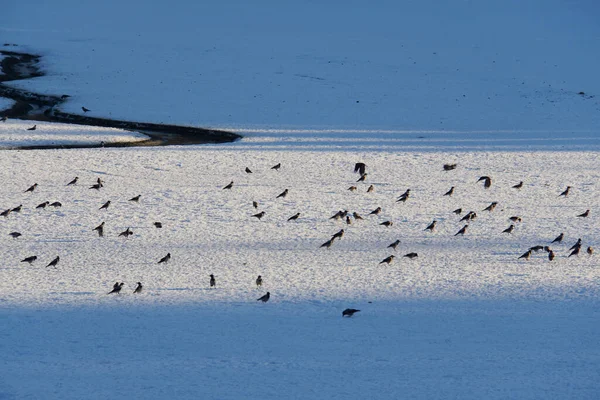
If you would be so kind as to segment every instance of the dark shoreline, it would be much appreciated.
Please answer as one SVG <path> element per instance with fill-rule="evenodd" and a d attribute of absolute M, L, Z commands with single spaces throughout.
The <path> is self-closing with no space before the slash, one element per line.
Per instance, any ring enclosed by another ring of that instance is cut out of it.
<path fill-rule="evenodd" d="M 0 50 L 0 55 L 5 56 L 0 63 L 0 96 L 13 100 L 15 104 L 9 109 L 0 112 L 0 116 L 17 119 L 116 128 L 138 132 L 151 137 L 147 140 L 131 142 L 105 143 L 105 147 L 161 146 L 176 145 L 209 144 L 234 142 L 242 137 L 236 133 L 218 130 L 185 126 L 116 120 L 62 112 L 58 107 L 70 97 L 66 95 L 58 96 L 40 94 L 6 86 L 3 82 L 26 79 L 43 76 L 43 72 L 38 66 L 41 56 L 5 50 Z M 89 148 L 103 147 L 101 144 L 94 145 L 77 144 L 60 146 L 50 145 L 17 147 L 16 149 Z"/>

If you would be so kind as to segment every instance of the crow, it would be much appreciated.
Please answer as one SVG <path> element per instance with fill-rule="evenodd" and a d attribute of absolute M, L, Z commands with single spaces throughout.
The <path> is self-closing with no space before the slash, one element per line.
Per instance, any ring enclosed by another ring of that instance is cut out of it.
<path fill-rule="evenodd" d="M 289 221 L 287 222 L 297 220 L 299 218 L 300 214 L 301 213 L 297 213 L 286 220 Z"/>
<path fill-rule="evenodd" d="M 367 188 L 367 193 L 373 192 L 374 190 L 374 185 L 370 185 L 368 189 Z"/>
<path fill-rule="evenodd" d="M 348 211 L 346 210 L 341 210 L 337 212 L 332 216 L 328 218 L 331 219 L 336 219 L 338 220 L 345 217 L 347 215 Z"/>
<path fill-rule="evenodd" d="M 78 179 L 78 177 L 76 177 L 68 183 L 67 186 L 74 185 L 77 183 Z"/>
<path fill-rule="evenodd" d="M 521 181 L 517 184 L 512 186 L 512 188 L 517 189 L 519 189 L 523 187 L 523 181 Z"/>
<path fill-rule="evenodd" d="M 554 260 L 555 256 L 554 252 L 551 250 L 549 251 L 548 252 L 548 257 L 549 261 L 550 261 Z"/>
<path fill-rule="evenodd" d="M 17 239 L 19 237 L 23 235 L 21 233 L 14 231 L 16 232 L 12 232 L 8 234 L 12 237 L 14 238 L 12 239 Z"/>
<path fill-rule="evenodd" d="M 267 303 L 265 302 L 269 301 L 270 297 L 270 292 L 267 292 L 266 294 L 256 300 L 258 301 L 262 301 L 263 303 Z"/>
<path fill-rule="evenodd" d="M 467 221 L 474 220 L 477 216 L 475 212 L 471 211 L 468 213 L 463 217 L 462 217 L 460 221 Z"/>
<path fill-rule="evenodd" d="M 46 267 L 46 268 L 52 266 L 52 267 L 56 267 L 56 266 L 60 260 L 60 257 L 58 256 L 50 262 Z"/>
<path fill-rule="evenodd" d="M 92 110 L 88 109 L 87 108 L 82 106 L 81 108 L 84 113 L 86 113 Z"/>
<path fill-rule="evenodd" d="M 210 284 L 209 282 L 210 287 L 216 287 L 216 282 L 215 278 L 213 274 L 210 274 Z"/>
<path fill-rule="evenodd" d="M 487 188 L 491 187 L 491 178 L 488 176 L 481 176 L 478 180 L 478 182 L 483 180 L 484 182 L 484 188 L 489 189 Z"/>
<path fill-rule="evenodd" d="M 397 240 L 395 241 L 386 247 L 389 248 L 393 248 L 394 252 L 395 251 L 397 246 L 399 245 L 400 241 L 401 240 Z"/>
<path fill-rule="evenodd" d="M 284 198 L 286 197 L 288 193 L 288 189 L 286 189 L 275 198 Z"/>
<path fill-rule="evenodd" d="M 103 185 L 99 183 L 95 184 L 88 188 L 90 189 L 101 190 L 99 189 L 103 187 Z"/>
<path fill-rule="evenodd" d="M 161 222 L 154 222 L 154 226 L 157 228 L 162 228 L 162 226 L 163 226 Z"/>
<path fill-rule="evenodd" d="M 397 202 L 406 202 L 410 195 L 410 189 L 407 189 L 402 195 L 401 194 L 397 200 Z"/>
<path fill-rule="evenodd" d="M 513 216 L 508 219 L 514 222 L 521 222 L 522 220 L 522 218 L 517 216 Z"/>
<path fill-rule="evenodd" d="M 124 284 L 124 282 L 122 282 L 114 285 L 113 288 L 108 294 L 116 293 L 116 294 L 120 293 L 121 290 Z"/>
<path fill-rule="evenodd" d="M 402 257 L 406 257 L 410 259 L 413 259 L 418 257 L 418 254 L 416 252 L 412 252 L 407 254 L 406 254 Z"/>
<path fill-rule="evenodd" d="M 233 187 L 233 183 L 235 182 L 231 181 L 229 184 L 222 188 L 224 190 L 231 189 Z"/>
<path fill-rule="evenodd" d="M 594 250 L 593 247 L 589 246 L 586 251 L 587 251 L 587 252 L 590 256 L 593 255 Z"/>
<path fill-rule="evenodd" d="M 170 251 L 169 253 L 158 261 L 158 264 L 165 263 L 166 263 L 170 260 L 171 256 Z"/>
<path fill-rule="evenodd" d="M 365 164 L 361 162 L 359 162 L 354 165 L 354 170 L 355 174 L 357 171 L 360 175 L 364 175 L 366 170 L 366 164 Z"/>
<path fill-rule="evenodd" d="M 39 184 L 35 183 L 26 190 L 25 193 L 29 192 L 33 192 L 37 187 L 38 185 Z"/>
<path fill-rule="evenodd" d="M 22 204 L 10 210 L 12 212 L 18 213 L 20 212 L 22 208 Z"/>
<path fill-rule="evenodd" d="M 567 197 L 569 194 L 571 187 L 572 186 L 567 186 L 567 187 L 563 192 L 559 194 L 559 198 L 561 196 Z"/>
<path fill-rule="evenodd" d="M 108 201 L 102 205 L 99 209 L 100 210 L 104 209 L 108 209 L 109 205 L 110 207 L 111 201 Z"/>
<path fill-rule="evenodd" d="M 134 291 L 133 292 L 134 294 L 138 294 L 142 292 L 143 288 L 142 284 L 140 283 L 142 282 L 137 282 L 137 285 Z"/>
<path fill-rule="evenodd" d="M 30 264 L 32 264 L 36 259 L 37 261 L 37 256 L 31 256 L 26 258 L 20 261 L 22 262 L 26 262 Z"/>
<path fill-rule="evenodd" d="M 345 317 L 345 316 L 350 317 L 351 317 L 356 313 L 361 311 L 362 310 L 347 308 L 342 312 L 342 316 Z"/>
<path fill-rule="evenodd" d="M 580 237 L 578 240 L 569 250 L 573 250 L 573 249 L 581 247 L 581 246 L 582 241 Z"/>
<path fill-rule="evenodd" d="M 321 248 L 325 247 L 326 248 L 330 248 L 334 240 L 334 238 L 331 239 L 324 243 L 320 246 Z"/>
<path fill-rule="evenodd" d="M 45 209 L 45 207 L 49 205 L 49 202 L 47 201 L 45 202 L 44 202 L 36 206 L 36 209 Z"/>
<path fill-rule="evenodd" d="M 32 131 L 36 130 L 37 125 L 32 126 L 34 127 L 27 128 L 28 131 Z"/>
<path fill-rule="evenodd" d="M 281 163 L 279 163 L 271 167 L 272 170 L 274 170 L 278 171 L 280 169 L 281 165 Z"/>
<path fill-rule="evenodd" d="M 468 224 L 464 226 L 453 236 L 464 235 L 466 231 L 466 229 L 467 229 L 469 225 Z"/>
<path fill-rule="evenodd" d="M 334 234 L 331 239 L 332 241 L 336 239 L 337 238 L 341 239 L 343 237 L 344 233 L 344 229 L 341 229 L 341 230 Z"/>
<path fill-rule="evenodd" d="M 578 217 L 588 217 L 590 212 L 589 208 L 588 210 L 587 210 L 583 213 L 576 216 Z"/>
<path fill-rule="evenodd" d="M 528 260 L 530 257 L 532 253 L 532 251 L 530 248 L 529 250 L 520 256 L 519 259 L 524 258 L 522 259 Z"/>
<path fill-rule="evenodd" d="M 93 229 L 95 231 L 97 231 L 99 236 L 102 237 L 103 237 L 104 226 L 105 222 L 103 221 L 100 225 Z"/>
<path fill-rule="evenodd" d="M 97 183 L 100 187 L 104 187 L 103 186 L 104 181 L 100 180 L 102 179 L 98 177 L 96 183 L 97 181 Z"/>
<path fill-rule="evenodd" d="M 438 221 L 434 220 L 423 230 L 428 230 L 432 232 L 434 231 L 436 226 L 437 222 Z"/>
<path fill-rule="evenodd" d="M 453 186 L 442 196 L 452 196 L 454 192 L 455 187 Z"/>
<path fill-rule="evenodd" d="M 353 212 L 353 216 L 355 220 L 363 220 L 362 216 L 360 216 L 357 212 Z"/>
<path fill-rule="evenodd" d="M 492 202 L 489 206 L 484 209 L 483 211 L 490 211 L 490 212 L 494 210 L 498 203 L 496 202 Z"/>
<path fill-rule="evenodd" d="M 49 206 L 57 208 L 62 207 L 62 203 L 61 203 L 57 201 L 55 202 L 54 202 L 50 204 L 49 205 Z"/>
<path fill-rule="evenodd" d="M 568 257 L 570 257 L 574 255 L 578 255 L 580 251 L 581 247 L 577 247 L 573 249 L 571 253 L 570 253 Z"/>
<path fill-rule="evenodd" d="M 458 164 L 444 164 L 443 167 L 444 171 L 450 171 L 456 169 L 457 165 Z"/>
<path fill-rule="evenodd" d="M 247 167 L 245 168 L 245 172 L 249 174 L 253 172 Z"/>
<path fill-rule="evenodd" d="M 263 281 L 261 275 L 258 275 L 258 276 L 255 282 L 256 282 L 256 286 L 258 287 L 262 286 Z"/>
<path fill-rule="evenodd" d="M 564 233 L 560 233 L 559 236 L 558 236 L 550 243 L 554 243 L 556 242 L 561 243 L 564 237 Z"/>
<path fill-rule="evenodd" d="M 393 225 L 393 222 L 391 221 L 385 221 L 381 223 L 378 225 L 382 225 L 388 227 L 389 227 Z"/>
<path fill-rule="evenodd" d="M 458 215 L 460 215 L 462 212 L 462 208 L 457 208 L 459 209 L 456 209 L 452 212 Z"/>
<path fill-rule="evenodd" d="M 256 217 L 259 221 L 266 213 L 265 211 L 262 211 L 256 214 L 252 215 L 252 217 Z"/>
<path fill-rule="evenodd" d="M 385 263 L 389 265 L 395 257 L 394 255 L 391 255 L 389 256 L 380 262 L 379 264 L 381 264 Z"/>
<path fill-rule="evenodd" d="M 348 225 L 352 224 L 352 222 L 349 216 L 346 216 L 346 224 Z"/>
<path fill-rule="evenodd" d="M 364 182 L 366 180 L 367 174 L 368 173 L 363 173 L 365 174 L 361 174 L 360 178 L 356 181 L 359 182 Z"/>
<path fill-rule="evenodd" d="M 382 208 L 381 207 L 377 207 L 377 208 L 369 213 L 369 215 L 378 215 L 382 210 Z"/>
<path fill-rule="evenodd" d="M 127 238 L 128 236 L 133 235 L 133 233 L 130 229 L 129 226 L 125 231 L 121 232 L 118 236 L 123 236 Z"/>
<path fill-rule="evenodd" d="M 512 223 L 509 227 L 504 230 L 503 229 L 503 233 L 509 233 L 509 234 L 513 232 L 515 226 Z"/>
<path fill-rule="evenodd" d="M 130 199 L 129 200 L 129 201 L 138 202 L 139 202 L 139 200 L 141 196 L 142 195 L 138 195 Z"/>
<path fill-rule="evenodd" d="M 351 186 L 347 189 L 350 191 L 356 191 L 357 189 L 357 187 L 355 186 Z"/>
<path fill-rule="evenodd" d="M 10 209 L 8 209 L 6 210 L 1 213 L 0 212 L 0 216 L 7 217 L 8 217 L 8 216 L 12 210 Z"/>

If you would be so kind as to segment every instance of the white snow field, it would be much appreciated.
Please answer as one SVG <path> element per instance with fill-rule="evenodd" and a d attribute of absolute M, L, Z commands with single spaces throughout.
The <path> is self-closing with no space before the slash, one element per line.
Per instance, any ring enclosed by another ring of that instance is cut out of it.
<path fill-rule="evenodd" d="M 27 146 L 57 146 L 88 145 L 99 145 L 103 142 L 108 144 L 115 143 L 129 143 L 142 141 L 150 139 L 149 137 L 140 133 L 111 128 L 53 123 L 34 121 L 25 121 L 8 119 L 6 122 L 0 122 L 0 149 L 12 149 Z M 37 126 L 35 130 L 29 131 L 34 125 Z"/>

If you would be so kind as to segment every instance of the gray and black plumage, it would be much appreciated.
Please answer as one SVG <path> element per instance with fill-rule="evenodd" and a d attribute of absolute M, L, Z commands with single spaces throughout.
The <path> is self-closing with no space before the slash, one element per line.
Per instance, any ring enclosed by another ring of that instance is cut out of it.
<path fill-rule="evenodd" d="M 570 248 L 569 250 L 572 250 L 576 248 L 581 247 L 582 243 L 582 239 L 580 237 L 575 244 L 571 247 Z"/>
<path fill-rule="evenodd" d="M 377 208 L 369 213 L 369 215 L 378 215 L 382 210 L 382 208 L 381 207 L 377 207 Z"/>
<path fill-rule="evenodd" d="M 249 174 L 253 172 L 247 167 L 245 168 L 245 172 Z"/>
<path fill-rule="evenodd" d="M 108 209 L 109 205 L 110 207 L 111 201 L 108 201 L 104 203 L 99 209 L 100 210 L 104 209 Z"/>
<path fill-rule="evenodd" d="M 222 188 L 223 190 L 227 190 L 232 188 L 234 183 L 234 181 L 231 181 L 230 183 Z"/>
<path fill-rule="evenodd" d="M 362 174 L 361 174 L 360 178 L 356 181 L 359 182 L 363 182 L 365 181 L 368 174 L 366 172 Z"/>
<path fill-rule="evenodd" d="M 367 193 L 370 193 L 374 191 L 374 185 L 370 185 L 368 189 L 367 188 Z"/>
<path fill-rule="evenodd" d="M 17 213 L 21 212 L 22 208 L 22 204 L 18 206 L 11 209 L 10 211 L 16 213 Z"/>
<path fill-rule="evenodd" d="M 158 261 L 158 264 L 165 263 L 166 263 L 170 260 L 171 256 L 170 252 Z"/>
<path fill-rule="evenodd" d="M 467 225 L 469 224 L 465 225 L 453 236 L 464 235 L 469 225 Z"/>
<path fill-rule="evenodd" d="M 494 210 L 496 207 L 498 203 L 496 202 L 492 202 L 489 206 L 484 209 L 483 211 L 490 211 L 490 212 Z"/>
<path fill-rule="evenodd" d="M 564 237 L 564 233 L 560 233 L 551 243 L 555 243 L 556 242 L 561 243 Z"/>
<path fill-rule="evenodd" d="M 469 221 L 474 220 L 477 216 L 477 214 L 473 211 L 471 211 L 468 213 L 463 217 L 462 217 L 460 221 Z"/>
<path fill-rule="evenodd" d="M 274 170 L 278 171 L 281 167 L 281 163 L 279 163 L 271 167 L 272 170 Z"/>
<path fill-rule="evenodd" d="M 333 243 L 334 239 L 333 238 L 320 245 L 320 248 L 326 247 L 324 248 L 330 248 Z"/>
<path fill-rule="evenodd" d="M 215 278 L 213 274 L 210 274 L 210 281 L 209 283 L 210 287 L 216 287 L 216 282 Z"/>
<path fill-rule="evenodd" d="M 521 181 L 517 184 L 512 186 L 512 188 L 517 189 L 519 189 L 523 187 L 523 181 Z"/>
<path fill-rule="evenodd" d="M 20 261 L 22 262 L 26 262 L 30 264 L 31 264 L 35 261 L 37 260 L 37 256 L 31 256 L 26 258 Z"/>
<path fill-rule="evenodd" d="M 357 172 L 361 175 L 365 174 L 366 168 L 366 164 L 365 164 L 361 162 L 357 162 L 359 163 L 355 163 L 354 170 L 355 174 Z"/>
<path fill-rule="evenodd" d="M 567 187 L 564 191 L 559 194 L 559 198 L 561 196 L 567 197 L 568 196 L 570 192 L 571 186 L 567 186 Z"/>
<path fill-rule="evenodd" d="M 457 165 L 458 164 L 444 164 L 443 167 L 444 171 L 450 171 L 456 169 Z"/>
<path fill-rule="evenodd" d="M 582 217 L 584 218 L 589 216 L 590 211 L 589 209 L 584 212 L 584 213 L 577 215 L 577 217 Z"/>
<path fill-rule="evenodd" d="M 133 235 L 133 233 L 129 227 L 124 231 L 122 232 L 117 236 L 122 237 L 120 236 L 129 237 L 131 235 Z"/>
<path fill-rule="evenodd" d="M 434 220 L 423 230 L 428 230 L 432 232 L 434 231 L 436 226 L 437 222 L 438 221 Z"/>
<path fill-rule="evenodd" d="M 391 255 L 382 260 L 379 264 L 384 264 L 382 263 L 390 264 L 393 260 L 396 257 L 393 255 Z"/>
<path fill-rule="evenodd" d="M 301 213 L 296 213 L 296 214 L 292 216 L 287 219 L 288 222 L 291 221 L 297 220 L 299 218 L 300 214 Z"/>
<path fill-rule="evenodd" d="M 99 183 L 97 183 L 88 188 L 90 189 L 101 190 L 99 189 L 103 187 L 103 185 Z"/>
<path fill-rule="evenodd" d="M 393 225 L 393 221 L 388 221 L 390 220 L 386 221 L 385 221 L 379 224 L 379 225 L 383 225 L 384 226 L 389 227 Z"/>
<path fill-rule="evenodd" d="M 522 222 L 522 218 L 518 216 L 513 216 L 508 219 L 514 222 Z"/>
<path fill-rule="evenodd" d="M 102 180 L 99 176 L 96 181 L 97 185 L 100 185 L 98 186 L 103 187 L 104 180 L 103 182 Z"/>
<path fill-rule="evenodd" d="M 452 196 L 454 192 L 455 187 L 453 186 L 442 196 Z"/>
<path fill-rule="evenodd" d="M 56 258 L 51 261 L 47 266 L 46 264 L 46 268 L 49 267 L 56 267 L 60 260 L 60 258 L 58 255 Z"/>
<path fill-rule="evenodd" d="M 137 195 L 137 196 L 130 198 L 129 201 L 135 202 L 139 202 L 141 195 Z"/>
<path fill-rule="evenodd" d="M 400 244 L 400 240 L 397 240 L 395 241 L 389 245 L 388 244 L 387 248 L 391 248 L 395 251 L 397 246 Z"/>
<path fill-rule="evenodd" d="M 141 282 L 137 282 L 137 285 L 133 292 L 134 294 L 138 294 L 142 293 L 143 287 L 142 283 Z"/>
<path fill-rule="evenodd" d="M 157 228 L 159 228 L 159 229 L 163 227 L 162 223 L 160 222 L 154 222 L 154 226 Z"/>
<path fill-rule="evenodd" d="M 410 259 L 413 259 L 418 257 L 418 253 L 414 252 L 410 252 L 412 253 L 408 253 L 403 256 L 404 257 L 406 257 Z"/>
<path fill-rule="evenodd" d="M 575 256 L 573 255 L 578 255 L 580 251 L 581 247 L 580 246 L 575 248 L 574 248 L 571 253 L 570 253 L 568 257 Z"/>
<path fill-rule="evenodd" d="M 275 198 L 285 198 L 287 195 L 289 191 L 290 190 L 286 189 Z"/>
<path fill-rule="evenodd" d="M 358 214 L 357 212 L 353 212 L 353 216 L 355 220 L 363 220 L 363 217 Z"/>
<path fill-rule="evenodd" d="M 62 203 L 61 203 L 57 201 L 54 202 L 49 204 L 50 207 L 58 208 L 62 207 Z"/>
<path fill-rule="evenodd" d="M 257 301 L 262 301 L 264 303 L 268 302 L 270 298 L 270 292 L 267 292 L 266 294 L 257 299 Z"/>
<path fill-rule="evenodd" d="M 406 202 L 406 201 L 410 196 L 410 189 L 407 189 L 403 194 L 398 197 L 397 202 Z"/>
<path fill-rule="evenodd" d="M 460 215 L 462 212 L 462 208 L 458 208 L 458 209 L 453 210 L 453 214 L 454 213 L 458 215 Z"/>
<path fill-rule="evenodd" d="M 27 128 L 28 131 L 32 131 L 36 130 L 37 126 L 38 125 L 35 125 L 29 128 Z"/>
<path fill-rule="evenodd" d="M 263 280 L 261 276 L 262 275 L 258 275 L 258 276 L 255 282 L 257 287 L 261 287 L 263 282 Z"/>
<path fill-rule="evenodd" d="M 67 186 L 74 185 L 77 183 L 78 179 L 78 177 L 76 177 L 68 183 L 67 182 Z"/>
<path fill-rule="evenodd" d="M 356 313 L 361 311 L 361 310 L 349 308 L 347 308 L 342 312 L 342 316 L 345 317 L 351 317 Z"/>
<path fill-rule="evenodd" d="M 0 212 L 0 216 L 7 217 L 8 217 L 8 216 L 11 212 L 12 210 L 10 209 L 8 209 L 6 210 L 1 213 Z"/>
<path fill-rule="evenodd" d="M 481 176 L 478 180 L 478 182 L 483 180 L 484 182 L 484 188 L 489 189 L 487 188 L 491 187 L 492 180 L 491 179 L 489 176 Z"/>
<path fill-rule="evenodd" d="M 267 213 L 264 211 L 262 211 L 258 213 L 251 216 L 257 218 L 259 220 L 263 219 L 261 218 Z"/>
<path fill-rule="evenodd" d="M 36 182 L 35 184 L 29 187 L 25 192 L 25 193 L 29 192 L 33 192 L 37 187 L 38 185 Z"/>
<path fill-rule="evenodd" d="M 333 235 L 332 236 L 331 240 L 335 240 L 337 238 L 341 239 L 343 237 L 344 233 L 344 229 L 342 229 Z"/>
<path fill-rule="evenodd" d="M 356 191 L 357 189 L 357 187 L 355 186 L 351 186 L 347 189 L 350 191 Z"/>
<path fill-rule="evenodd" d="M 117 294 L 120 293 L 121 290 L 124 285 L 124 282 L 120 282 L 122 283 L 116 283 L 113 287 L 113 289 L 107 294 L 113 294 L 113 293 Z"/>
<path fill-rule="evenodd" d="M 509 233 L 509 234 L 513 232 L 515 225 L 511 224 L 509 227 L 504 230 L 503 229 L 503 233 Z"/>
<path fill-rule="evenodd" d="M 520 256 L 519 259 L 522 259 L 529 260 L 530 257 L 532 253 L 532 251 L 530 248 L 529 250 Z"/>
<path fill-rule="evenodd" d="M 93 229 L 95 231 L 97 231 L 99 236 L 102 237 L 103 237 L 104 229 L 105 222 L 102 222 L 100 225 Z"/>
<path fill-rule="evenodd" d="M 45 209 L 45 207 L 49 205 L 49 201 L 45 201 L 47 202 L 44 202 L 36 206 L 36 209 Z"/>
<path fill-rule="evenodd" d="M 23 235 L 19 232 L 15 232 L 17 231 L 9 233 L 10 236 L 14 238 L 12 239 L 17 239 L 19 237 Z"/>

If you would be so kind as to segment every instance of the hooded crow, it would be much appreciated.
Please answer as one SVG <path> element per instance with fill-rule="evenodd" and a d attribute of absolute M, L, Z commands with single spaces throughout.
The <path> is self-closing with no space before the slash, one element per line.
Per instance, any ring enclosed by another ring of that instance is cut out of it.
<path fill-rule="evenodd" d="M 348 216 L 346 216 L 346 224 L 348 225 L 352 224 L 351 218 Z"/>
<path fill-rule="evenodd" d="M 279 163 L 271 167 L 272 170 L 274 170 L 278 171 L 280 169 L 281 165 L 281 163 Z"/>
<path fill-rule="evenodd" d="M 296 213 L 296 214 L 292 216 L 287 219 L 288 222 L 291 221 L 297 220 L 299 218 L 300 214 L 301 213 Z"/>
<path fill-rule="evenodd" d="M 99 189 L 103 187 L 103 185 L 98 183 L 95 184 L 88 188 L 90 189 L 101 190 Z"/>
<path fill-rule="evenodd" d="M 138 195 L 134 197 L 130 199 L 129 200 L 129 201 L 138 202 L 139 202 L 141 195 Z"/>
<path fill-rule="evenodd" d="M 28 131 L 32 131 L 36 130 L 37 125 L 32 126 L 34 127 L 27 128 Z"/>
<path fill-rule="evenodd" d="M 496 207 L 498 203 L 496 202 L 492 202 L 489 206 L 484 209 L 483 211 L 490 211 L 490 212 L 494 210 Z"/>
<path fill-rule="evenodd" d="M 75 185 L 77 183 L 78 179 L 78 177 L 76 177 L 68 183 L 67 186 L 71 185 Z"/>
<path fill-rule="evenodd" d="M 523 181 L 521 181 L 517 184 L 512 186 L 512 188 L 517 189 L 519 189 L 523 187 Z"/>
<path fill-rule="evenodd" d="M 157 228 L 162 228 L 163 226 L 161 222 L 154 222 L 154 226 Z"/>
<path fill-rule="evenodd" d="M 261 287 L 263 282 L 261 275 L 258 275 L 258 276 L 255 282 L 257 287 Z"/>
<path fill-rule="evenodd" d="M 393 225 L 393 222 L 388 220 L 389 221 L 385 221 L 379 224 L 379 225 L 383 225 L 384 226 L 389 227 Z"/>
<path fill-rule="evenodd" d="M 367 193 L 370 193 L 374 191 L 374 185 L 371 184 L 367 190 Z"/>
<path fill-rule="evenodd" d="M 61 203 L 57 201 L 55 202 L 54 202 L 50 204 L 49 205 L 49 206 L 57 208 L 62 207 L 62 203 Z"/>
<path fill-rule="evenodd" d="M 25 192 L 25 193 L 29 192 L 33 192 L 37 187 L 38 185 L 36 182 L 35 184 L 29 187 Z"/>
<path fill-rule="evenodd" d="M 456 169 L 457 165 L 458 164 L 444 164 L 443 167 L 444 171 L 450 171 Z"/>
<path fill-rule="evenodd" d="M 360 175 L 364 175 L 366 170 L 366 164 L 365 164 L 361 162 L 357 162 L 359 163 L 355 163 L 354 170 L 355 174 L 357 171 Z"/>
<path fill-rule="evenodd" d="M 520 256 L 519 259 L 524 258 L 522 259 L 528 260 L 530 257 L 532 253 L 532 251 L 530 248 L 529 250 Z"/>
<path fill-rule="evenodd" d="M 8 217 L 8 216 L 12 210 L 10 209 L 8 209 L 6 210 L 1 213 L 0 212 L 0 216 L 7 217 Z"/>
<path fill-rule="evenodd" d="M 551 250 L 549 251 L 548 252 L 548 257 L 549 261 L 550 261 L 554 260 L 555 256 L 554 252 Z"/>
<path fill-rule="evenodd" d="M 436 226 L 437 222 L 438 221 L 434 220 L 423 230 L 428 230 L 432 232 L 434 231 Z"/>
<path fill-rule="evenodd" d="M 270 298 L 270 292 L 267 292 L 266 294 L 256 300 L 258 301 L 262 301 L 264 303 L 268 302 Z"/>
<path fill-rule="evenodd" d="M 333 238 L 329 240 L 324 243 L 320 246 L 321 248 L 325 247 L 326 248 L 330 248 L 334 240 L 334 238 Z"/>
<path fill-rule="evenodd" d="M 216 282 L 215 278 L 213 274 L 210 274 L 210 281 L 209 283 L 210 287 L 216 287 Z"/>
<path fill-rule="evenodd" d="M 49 205 L 49 201 L 45 201 L 47 202 L 44 202 L 36 206 L 36 209 L 41 209 L 39 208 L 43 209 L 47 206 Z"/>
<path fill-rule="evenodd" d="M 503 233 L 509 233 L 509 234 L 513 232 L 515 226 L 512 223 L 509 227 L 504 230 L 503 229 Z"/>
<path fill-rule="evenodd" d="M 576 216 L 578 217 L 588 217 L 590 212 L 589 208 L 588 210 L 587 210 L 583 213 Z"/>
<path fill-rule="evenodd" d="M 37 261 L 37 256 L 31 256 L 26 258 L 20 261 L 22 262 L 26 262 L 30 264 L 32 264 L 36 259 Z"/>
<path fill-rule="evenodd" d="M 412 252 L 407 254 L 406 254 L 402 257 L 406 257 L 410 259 L 413 259 L 418 257 L 418 254 L 416 252 Z"/>
<path fill-rule="evenodd" d="M 128 236 L 133 235 L 133 233 L 130 229 L 129 226 L 125 231 L 122 232 L 118 235 L 119 237 L 123 236 L 127 238 Z"/>
<path fill-rule="evenodd" d="M 568 196 L 570 192 L 571 186 L 567 186 L 567 187 L 563 192 L 559 194 L 559 198 L 561 196 L 567 197 Z"/>
<path fill-rule="evenodd" d="M 369 215 L 378 215 L 382 210 L 382 208 L 381 207 L 377 207 L 377 208 L 369 213 Z"/>
<path fill-rule="evenodd" d="M 102 237 L 103 237 L 103 231 L 105 222 L 102 222 L 100 225 L 93 229 L 95 231 L 97 231 L 99 236 Z"/>
<path fill-rule="evenodd" d="M 577 247 L 573 249 L 571 253 L 570 253 L 568 257 L 575 256 L 573 255 L 578 255 L 580 251 L 581 247 Z"/>
<path fill-rule="evenodd" d="M 110 207 L 111 201 L 108 201 L 102 205 L 99 209 L 100 210 L 104 209 L 108 209 L 109 205 Z"/>
<path fill-rule="evenodd" d="M 478 182 L 483 180 L 484 182 L 484 188 L 489 189 L 487 188 L 491 187 L 491 182 L 492 182 L 490 177 L 488 176 L 481 176 L 478 180 Z"/>
<path fill-rule="evenodd" d="M 363 217 L 358 214 L 357 212 L 353 212 L 353 216 L 355 220 L 363 220 Z"/>
<path fill-rule="evenodd" d="M 518 216 L 513 216 L 508 219 L 514 222 L 522 222 L 522 218 Z"/>
<path fill-rule="evenodd" d="M 382 260 L 379 264 L 384 264 L 382 263 L 390 264 L 395 257 L 394 255 L 391 255 Z"/>
<path fill-rule="evenodd" d="M 561 243 L 564 237 L 564 233 L 560 233 L 551 243 L 555 243 L 556 242 Z"/>
<path fill-rule="evenodd" d="M 49 267 L 56 267 L 56 266 L 60 260 L 60 257 L 58 256 L 50 262 L 46 267 L 46 268 Z"/>
<path fill-rule="evenodd" d="M 231 189 L 233 186 L 234 182 L 232 180 L 229 184 L 222 188 L 224 190 Z"/>
<path fill-rule="evenodd" d="M 253 172 L 247 167 L 245 168 L 245 172 L 249 174 Z"/>
<path fill-rule="evenodd" d="M 462 208 L 457 208 L 459 209 L 456 209 L 452 212 L 458 215 L 460 215 L 462 212 Z"/>
<path fill-rule="evenodd" d="M 454 192 L 455 187 L 453 186 L 442 196 L 452 196 Z"/>
<path fill-rule="evenodd" d="M 333 235 L 332 236 L 331 240 L 333 240 L 337 238 L 341 239 L 343 237 L 344 233 L 344 229 L 342 229 Z"/>
<path fill-rule="evenodd" d="M 464 226 L 453 236 L 464 235 L 466 231 L 466 229 L 467 229 L 469 225 L 468 224 Z"/>
<path fill-rule="evenodd" d="M 368 173 L 363 173 L 365 174 L 361 174 L 360 178 L 356 181 L 359 182 L 364 182 L 366 180 L 367 174 Z"/>
<path fill-rule="evenodd" d="M 361 311 L 362 310 L 347 308 L 342 312 L 342 316 L 345 317 L 351 317 L 356 313 Z"/>
<path fill-rule="evenodd" d="M 171 256 L 170 251 L 169 253 L 158 261 L 158 264 L 165 263 L 166 263 L 170 260 Z"/>
<path fill-rule="evenodd" d="M 397 246 L 400 244 L 400 240 L 397 240 L 395 241 L 389 245 L 388 244 L 387 248 L 391 248 L 395 251 Z"/>
<path fill-rule="evenodd" d="M 286 197 L 288 193 L 288 189 L 286 189 L 275 198 L 284 198 Z"/>
<path fill-rule="evenodd" d="M 580 237 L 578 240 L 569 250 L 572 250 L 576 248 L 581 247 L 582 241 Z"/>
<path fill-rule="evenodd" d="M 12 237 L 14 238 L 12 239 L 17 239 L 19 237 L 23 235 L 21 233 L 14 231 L 16 232 L 12 232 L 8 234 Z"/>
<path fill-rule="evenodd" d="M 357 187 L 355 186 L 351 186 L 347 189 L 350 191 L 356 191 L 357 189 Z"/>
<path fill-rule="evenodd" d="M 137 285 L 134 291 L 132 292 L 135 294 L 139 294 L 141 293 L 143 289 L 143 284 L 142 286 L 141 282 L 137 282 Z"/>
<path fill-rule="evenodd" d="M 260 219 L 267 213 L 264 211 L 262 211 L 256 214 L 252 215 L 252 217 L 256 217 L 258 220 L 262 220 Z"/>
<path fill-rule="evenodd" d="M 113 288 L 108 294 L 116 293 L 116 294 L 120 293 L 121 290 L 124 285 L 124 282 L 120 282 L 122 283 L 115 284 L 113 287 Z"/>
<path fill-rule="evenodd" d="M 594 250 L 593 247 L 589 246 L 586 251 L 587 251 L 587 254 L 591 255 L 589 256 L 593 255 Z"/>

